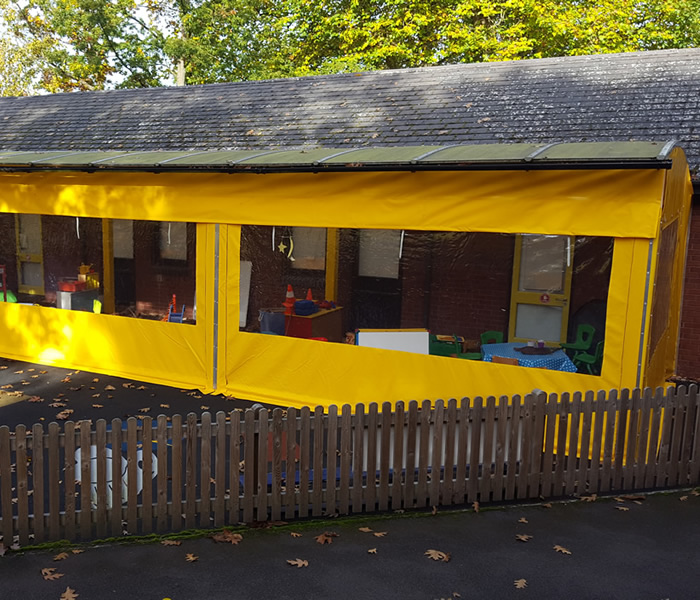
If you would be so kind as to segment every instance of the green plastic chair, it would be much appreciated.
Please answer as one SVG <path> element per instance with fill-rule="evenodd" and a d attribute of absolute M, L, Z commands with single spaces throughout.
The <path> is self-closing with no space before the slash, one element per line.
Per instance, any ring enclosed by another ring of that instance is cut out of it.
<path fill-rule="evenodd" d="M 485 331 L 480 336 L 481 344 L 503 343 L 504 339 L 503 333 L 500 331 Z"/>
<path fill-rule="evenodd" d="M 586 352 L 578 352 L 573 359 L 574 364 L 580 372 L 585 368 L 590 375 L 599 375 L 601 371 L 604 346 L 604 342 L 602 341 L 596 345 L 595 353 L 591 354 Z"/>
<path fill-rule="evenodd" d="M 587 352 L 591 347 L 596 330 L 593 326 L 586 324 L 579 324 L 577 328 L 576 337 L 575 341 L 570 343 L 561 343 L 560 347 L 566 351 L 569 355 L 574 357 L 581 352 Z"/>

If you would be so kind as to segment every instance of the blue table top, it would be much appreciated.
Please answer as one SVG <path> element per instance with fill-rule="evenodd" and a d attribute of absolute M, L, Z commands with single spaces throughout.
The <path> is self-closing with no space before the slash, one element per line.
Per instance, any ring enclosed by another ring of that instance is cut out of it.
<path fill-rule="evenodd" d="M 528 344 L 521 342 L 513 343 L 485 344 L 481 348 L 483 360 L 487 362 L 491 362 L 494 355 L 506 358 L 517 358 L 520 366 L 543 368 L 573 373 L 578 371 L 576 367 L 563 350 L 559 349 L 550 354 L 537 355 L 527 354 L 514 350 L 525 346 Z"/>

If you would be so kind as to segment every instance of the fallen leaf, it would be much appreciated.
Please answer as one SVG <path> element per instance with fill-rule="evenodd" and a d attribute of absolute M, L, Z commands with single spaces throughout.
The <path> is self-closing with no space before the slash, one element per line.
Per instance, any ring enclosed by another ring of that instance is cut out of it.
<path fill-rule="evenodd" d="M 298 538 L 302 537 L 302 534 L 297 532 L 290 532 L 291 537 Z"/>
<path fill-rule="evenodd" d="M 73 588 L 67 587 L 65 591 L 61 594 L 60 599 L 61 600 L 74 600 L 78 597 L 79 593 L 78 595 Z"/>
<path fill-rule="evenodd" d="M 521 517 L 518 521 L 520 523 L 528 524 L 528 520 L 524 517 Z"/>
<path fill-rule="evenodd" d="M 373 548 L 368 550 L 368 553 L 373 554 L 377 554 L 377 548 Z"/>
<path fill-rule="evenodd" d="M 202 405 L 200 407 L 201 410 L 208 410 L 210 406 Z"/>
<path fill-rule="evenodd" d="M 54 561 L 58 561 L 67 559 L 70 556 L 65 551 L 54 556 L 53 559 Z"/>
<path fill-rule="evenodd" d="M 358 529 L 360 530 L 359 531 L 368 533 L 373 531 L 371 528 L 367 527 L 362 527 Z"/>
<path fill-rule="evenodd" d="M 523 589 L 527 587 L 527 583 L 526 579 L 522 578 L 520 579 L 514 580 L 514 586 L 518 589 Z"/>
<path fill-rule="evenodd" d="M 308 567 L 308 562 L 309 561 L 298 558 L 297 558 L 293 560 L 287 560 L 287 563 L 292 566 L 296 566 L 297 568 Z"/>
<path fill-rule="evenodd" d="M 691 491 L 691 495 L 692 495 L 696 497 L 700 496 L 700 491 L 694 489 L 694 490 Z"/>
<path fill-rule="evenodd" d="M 527 542 L 534 537 L 532 535 L 524 534 L 516 534 L 516 539 L 523 542 Z"/>
<path fill-rule="evenodd" d="M 56 414 L 56 418 L 60 420 L 64 420 L 68 418 L 75 411 L 71 409 L 66 409 Z"/>
<path fill-rule="evenodd" d="M 50 407 L 55 408 L 67 407 L 67 403 L 65 402 L 59 401 L 55 401 L 47 405 Z"/>
<path fill-rule="evenodd" d="M 167 539 L 161 541 L 161 544 L 165 546 L 180 546 L 182 542 L 179 540 L 175 540 Z"/>
<path fill-rule="evenodd" d="M 220 533 L 215 534 L 211 536 L 215 542 L 224 543 L 230 543 L 236 545 L 244 538 L 240 533 L 235 533 L 225 530 Z"/>
<path fill-rule="evenodd" d="M 616 509 L 620 511 L 626 512 L 630 510 L 628 507 L 622 506 L 615 506 Z"/>
<path fill-rule="evenodd" d="M 376 537 L 383 537 L 387 535 L 387 532 L 385 531 L 383 532 L 375 532 L 372 534 Z"/>
<path fill-rule="evenodd" d="M 160 408 L 170 408 L 170 405 L 168 404 L 160 404 Z"/>
<path fill-rule="evenodd" d="M 432 515 L 434 516 L 438 514 L 437 506 L 433 505 L 435 506 L 432 506 Z"/>
<path fill-rule="evenodd" d="M 45 580 L 53 581 L 61 577 L 63 577 L 64 573 L 57 573 L 55 568 L 41 568 L 41 574 Z"/>
<path fill-rule="evenodd" d="M 438 561 L 449 562 L 451 558 L 451 554 L 434 549 L 428 549 L 424 554 L 433 560 Z"/>
<path fill-rule="evenodd" d="M 554 545 L 553 549 L 557 552 L 568 555 L 572 554 L 569 550 L 562 546 L 558 545 Z"/>
<path fill-rule="evenodd" d="M 325 532 L 313 538 L 317 541 L 316 542 L 322 545 L 325 544 L 332 544 L 332 537 L 338 537 L 339 534 L 332 532 Z"/>
<path fill-rule="evenodd" d="M 37 403 L 44 402 L 44 399 L 38 396 L 33 396 L 28 399 L 28 402 L 33 403 Z"/>
<path fill-rule="evenodd" d="M 150 407 L 146 407 L 144 408 L 140 408 L 139 411 L 141 413 L 146 413 L 150 412 L 151 408 Z"/>
<path fill-rule="evenodd" d="M 71 552 L 73 554 L 80 554 L 84 552 L 84 550 L 80 549 L 72 549 Z"/>
<path fill-rule="evenodd" d="M 191 553 L 187 553 L 185 557 L 186 561 L 189 562 L 194 562 L 198 560 L 198 556 L 195 555 Z"/>
<path fill-rule="evenodd" d="M 473 510 L 477 513 L 479 512 L 480 506 L 478 501 L 474 501 L 472 505 Z"/>
<path fill-rule="evenodd" d="M 125 383 L 122 383 L 122 387 L 127 389 L 135 387 L 133 383 L 129 382 Z"/>
<path fill-rule="evenodd" d="M 24 370 L 19 370 L 14 372 L 16 374 L 23 374 L 24 372 Z"/>
<path fill-rule="evenodd" d="M 112 391 L 117 389 L 114 386 L 110 385 L 106 385 L 104 389 L 106 390 L 104 391 Z"/>
<path fill-rule="evenodd" d="M 686 501 L 688 500 L 688 496 L 686 495 L 679 497 L 680 502 L 681 501 Z"/>
<path fill-rule="evenodd" d="M 99 393 L 92 394 L 91 398 L 98 398 L 100 397 L 100 393 Z"/>
<path fill-rule="evenodd" d="M 543 508 L 552 508 L 552 504 L 550 503 L 545 503 L 541 505 Z"/>
<path fill-rule="evenodd" d="M 586 502 L 594 502 L 597 498 L 597 494 L 593 494 L 589 496 L 581 496 L 580 499 L 581 501 Z"/>
<path fill-rule="evenodd" d="M 622 497 L 614 497 L 614 500 L 621 503 L 625 501 Z"/>

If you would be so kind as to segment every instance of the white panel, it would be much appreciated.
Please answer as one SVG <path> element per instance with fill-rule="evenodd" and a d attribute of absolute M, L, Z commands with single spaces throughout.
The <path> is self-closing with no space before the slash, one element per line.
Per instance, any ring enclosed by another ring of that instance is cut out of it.
<path fill-rule="evenodd" d="M 114 258 L 134 259 L 133 229 L 133 220 L 115 220 L 112 222 L 113 228 Z"/>
<path fill-rule="evenodd" d="M 361 229 L 360 233 L 359 266 L 358 272 L 359 276 L 397 279 L 399 275 L 399 259 L 401 240 L 401 230 L 373 230 Z"/>
<path fill-rule="evenodd" d="M 239 292 L 240 296 L 239 300 L 240 304 L 239 321 L 239 327 L 245 327 L 247 322 L 247 317 L 249 301 L 252 265 L 252 262 L 248 261 L 240 261 L 240 281 Z"/>
<path fill-rule="evenodd" d="M 429 355 L 429 335 L 428 331 L 374 330 L 359 330 L 356 335 L 356 344 L 360 346 L 391 350 L 395 350 Z"/>
<path fill-rule="evenodd" d="M 569 239 L 565 236 L 539 235 L 522 235 L 522 243 L 519 286 L 520 291 L 563 293 L 566 273 Z"/>
<path fill-rule="evenodd" d="M 528 304 L 517 304 L 515 335 L 518 338 L 556 342 L 561 341 L 561 333 L 562 307 L 534 305 Z"/>

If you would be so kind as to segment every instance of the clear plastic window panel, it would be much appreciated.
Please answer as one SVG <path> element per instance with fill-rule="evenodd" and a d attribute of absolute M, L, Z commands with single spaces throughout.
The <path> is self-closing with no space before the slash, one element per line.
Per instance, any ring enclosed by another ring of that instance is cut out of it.
<path fill-rule="evenodd" d="M 116 220 L 49 215 L 24 215 L 0 214 L 0 264 L 5 265 L 8 302 L 14 302 L 128 317 L 190 324 L 196 322 L 196 223 L 171 223 L 140 220 Z M 105 263 L 110 264 L 114 282 L 104 282 Z M 111 248 L 110 256 L 105 256 L 105 248 Z M 104 244 L 111 236 L 112 244 Z"/>
<path fill-rule="evenodd" d="M 326 255 L 324 263 L 302 263 L 295 252 L 306 244 L 298 236 L 314 237 L 309 228 L 278 226 L 243 226 L 241 233 L 241 269 L 242 273 L 240 331 L 317 340 L 321 343 L 345 343 L 466 360 L 484 360 L 482 334 L 495 331 L 500 342 L 508 345 L 511 298 L 516 249 L 516 235 L 495 233 L 394 230 L 332 229 L 318 228 L 316 240 L 335 239 L 336 256 Z M 591 353 L 604 335 L 609 282 L 612 262 L 613 239 L 600 237 L 526 236 L 521 258 L 526 264 L 526 278 L 519 277 L 520 285 L 532 291 L 551 293 L 564 288 L 565 268 L 572 272 L 566 324 L 561 309 L 540 311 L 540 307 L 524 308 L 522 324 L 516 321 L 516 332 L 535 333 L 526 331 L 534 319 L 544 319 L 546 329 L 554 335 L 567 329 L 567 341 L 575 342 L 579 325 L 591 325 L 595 330 Z M 558 350 L 573 362 L 574 351 Z"/>

